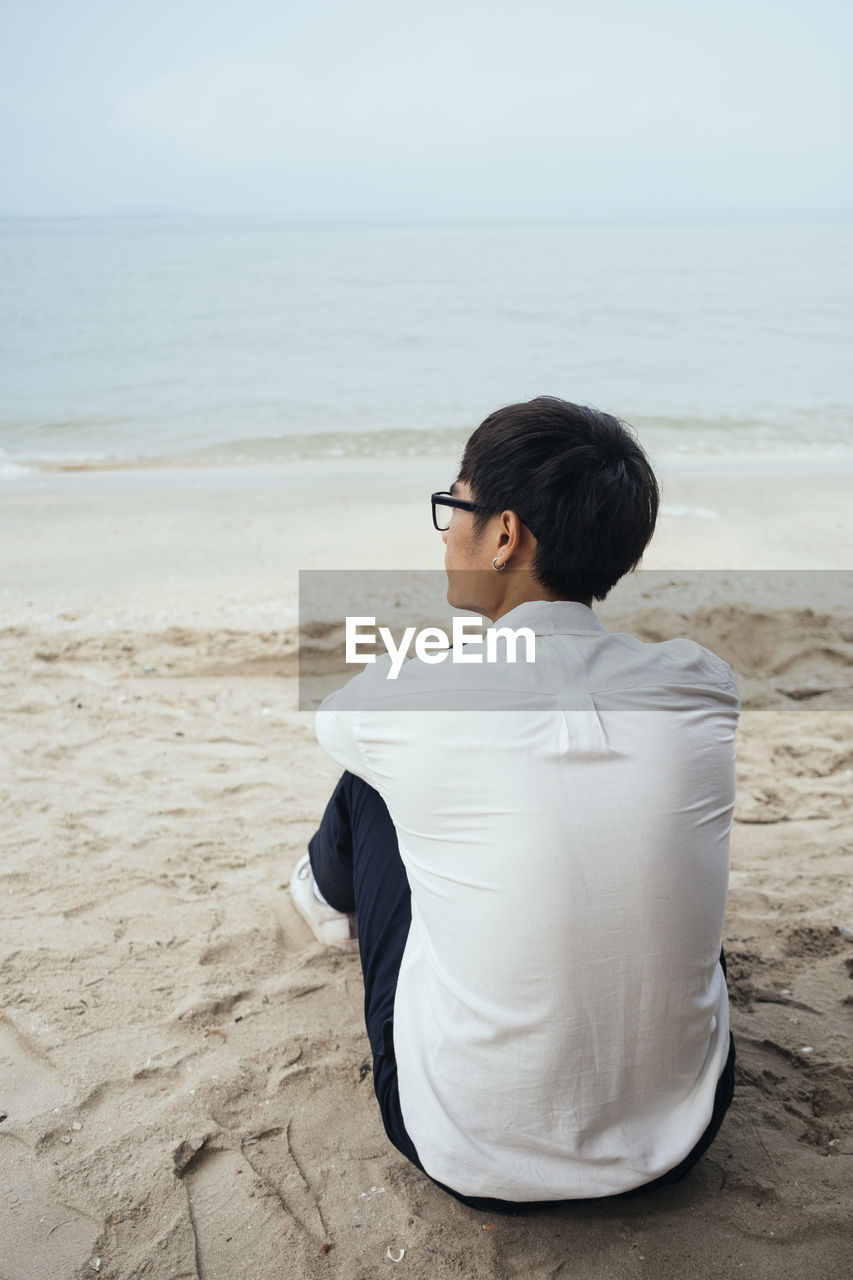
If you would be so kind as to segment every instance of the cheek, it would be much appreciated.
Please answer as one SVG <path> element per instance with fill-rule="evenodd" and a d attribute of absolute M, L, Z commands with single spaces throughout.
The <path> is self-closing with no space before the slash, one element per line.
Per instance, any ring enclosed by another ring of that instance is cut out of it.
<path fill-rule="evenodd" d="M 472 562 L 476 557 L 476 545 L 470 527 L 463 521 L 458 521 L 455 517 L 451 519 L 450 527 L 443 535 L 445 542 L 445 564 L 450 563 L 455 566 L 471 566 Z"/>
<path fill-rule="evenodd" d="M 447 553 L 450 556 L 457 562 L 465 557 L 466 551 L 464 530 L 452 520 L 450 526 L 446 533 L 445 538 Z"/>

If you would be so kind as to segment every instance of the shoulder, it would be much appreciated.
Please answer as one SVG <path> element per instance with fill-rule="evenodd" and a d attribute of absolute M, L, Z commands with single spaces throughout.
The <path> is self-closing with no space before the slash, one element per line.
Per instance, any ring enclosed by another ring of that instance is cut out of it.
<path fill-rule="evenodd" d="M 659 641 L 646 641 L 628 633 L 608 632 L 596 646 L 597 650 L 590 665 L 590 690 L 600 693 L 626 691 L 639 694 L 642 690 L 663 692 L 668 690 L 675 694 L 689 691 L 692 696 L 722 699 L 734 705 L 739 705 L 739 696 L 735 679 L 730 666 L 716 654 L 690 638 L 681 637 Z"/>
<path fill-rule="evenodd" d="M 698 675 L 702 675 L 710 681 L 722 684 L 734 683 L 734 677 L 730 666 L 717 655 L 697 642 L 686 637 L 681 637 L 657 643 L 653 647 L 659 650 L 664 661 L 676 669 L 693 671 Z"/>

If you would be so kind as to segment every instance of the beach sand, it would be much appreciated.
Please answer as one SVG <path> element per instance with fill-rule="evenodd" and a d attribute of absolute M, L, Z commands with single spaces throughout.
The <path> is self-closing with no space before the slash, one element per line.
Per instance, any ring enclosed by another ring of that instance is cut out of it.
<path fill-rule="evenodd" d="M 450 478 L 434 464 L 339 465 L 260 473 L 87 473 L 25 478 L 0 494 L 2 763 L 4 940 L 0 981 L 0 1149 L 2 1157 L 1 1279 L 227 1280 L 408 1275 L 541 1278 L 848 1277 L 853 1269 L 850 1186 L 853 1175 L 853 910 L 850 803 L 853 792 L 853 604 L 838 571 L 853 569 L 849 475 L 667 475 L 660 528 L 644 563 L 665 578 L 638 576 L 600 610 L 605 622 L 650 638 L 693 633 L 734 665 L 744 696 L 726 937 L 738 1078 L 734 1103 L 712 1148 L 682 1185 L 629 1202 L 583 1202 L 527 1216 L 484 1215 L 459 1205 L 416 1171 L 387 1143 L 373 1096 L 358 960 L 318 946 L 291 905 L 286 886 L 339 773 L 314 740 L 312 715 L 296 710 L 296 575 L 304 568 L 441 568 L 441 546 L 429 523 L 427 494 Z M 676 571 L 723 571 L 691 594 Z M 758 583 L 745 570 L 777 571 Z"/>

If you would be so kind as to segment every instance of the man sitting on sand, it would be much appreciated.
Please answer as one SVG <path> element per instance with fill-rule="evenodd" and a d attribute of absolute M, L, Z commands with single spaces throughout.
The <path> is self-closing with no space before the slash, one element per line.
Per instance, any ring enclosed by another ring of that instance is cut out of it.
<path fill-rule="evenodd" d="M 496 666 L 408 660 L 392 683 L 380 658 L 323 703 L 317 714 L 317 738 L 344 771 L 290 886 L 297 906 L 320 940 L 361 953 L 376 1095 L 390 1142 L 428 1176 L 466 1203 L 491 1208 L 632 1193 L 677 1181 L 712 1142 L 732 1098 L 734 1059 L 721 943 L 734 795 L 734 740 L 740 700 L 728 665 L 686 638 L 651 644 L 606 631 L 590 607 L 637 565 L 654 529 L 660 493 L 650 464 L 630 431 L 612 416 L 545 396 L 493 413 L 470 437 L 450 493 L 433 496 L 434 523 L 442 530 L 450 605 L 535 634 L 535 661 Z"/>

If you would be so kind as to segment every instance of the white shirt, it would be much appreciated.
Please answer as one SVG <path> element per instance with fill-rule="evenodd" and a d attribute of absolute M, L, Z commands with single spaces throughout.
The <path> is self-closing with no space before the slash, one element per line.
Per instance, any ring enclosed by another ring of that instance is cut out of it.
<path fill-rule="evenodd" d="M 739 696 L 728 665 L 686 638 L 653 644 L 606 630 L 591 609 L 577 602 L 523 602 L 499 620 L 499 627 L 531 627 L 535 635 L 535 664 L 468 665 L 406 661 L 396 681 L 386 680 L 389 659 L 379 659 L 322 703 L 316 721 L 318 739 L 334 760 L 376 788 L 388 806 L 411 888 L 412 920 L 395 999 L 394 1036 L 403 1120 L 428 1174 L 463 1194 L 522 1201 L 605 1196 L 640 1186 L 676 1166 L 693 1147 L 711 1119 L 715 1089 L 728 1053 L 728 1001 L 719 959 L 727 889 Z M 451 695 L 459 699 L 459 710 L 434 710 Z"/>

